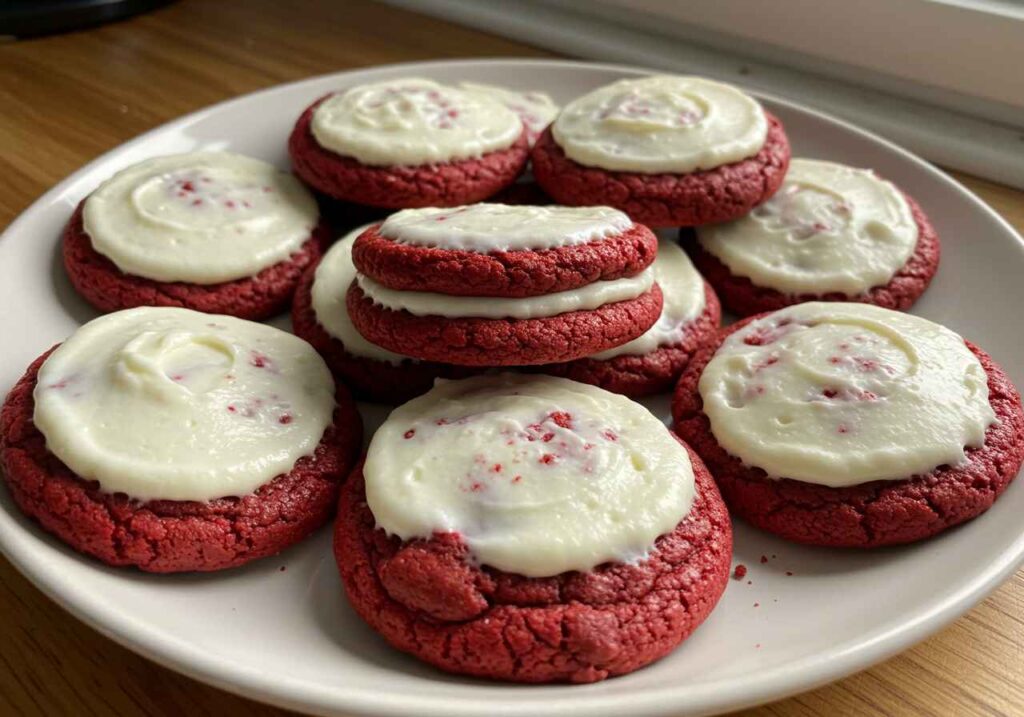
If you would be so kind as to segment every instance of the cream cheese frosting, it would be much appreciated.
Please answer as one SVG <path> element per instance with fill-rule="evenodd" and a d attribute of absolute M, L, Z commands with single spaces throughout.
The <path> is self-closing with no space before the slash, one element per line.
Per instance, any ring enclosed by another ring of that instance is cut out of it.
<path fill-rule="evenodd" d="M 518 115 L 527 131 L 529 143 L 532 146 L 543 131 L 554 119 L 559 111 L 559 107 L 548 94 L 537 91 L 515 91 L 508 88 L 485 84 L 468 82 L 460 82 L 459 87 L 466 91 L 482 93 L 500 102 Z"/>
<path fill-rule="evenodd" d="M 395 166 L 440 163 L 473 158 L 511 147 L 523 133 L 523 124 L 518 115 L 492 96 L 443 85 L 427 79 L 405 78 L 357 86 L 330 96 L 313 111 L 310 131 L 322 147 L 372 166 Z"/>
<path fill-rule="evenodd" d="M 638 79 L 625 79 L 600 88 L 569 103 L 559 114 L 552 126 L 553 138 L 569 158 L 583 165 L 618 171 L 646 173 L 684 173 L 711 169 L 756 155 L 766 142 L 768 124 L 765 113 L 757 101 L 733 86 L 698 77 L 684 76 L 652 76 Z"/>
<path fill-rule="evenodd" d="M 632 221 L 624 212 L 605 206 L 580 207 L 512 205 L 482 203 L 451 208 L 406 209 L 388 216 L 379 229 L 381 235 L 400 243 L 476 252 L 540 250 L 587 243 L 619 234 L 633 227 Z"/>
<path fill-rule="evenodd" d="M 774 477 L 782 477 L 840 488 L 876 480 L 898 480 L 929 472 L 942 464 L 957 465 L 965 461 L 965 449 L 982 447 L 987 428 L 997 420 L 989 400 L 986 372 L 961 338 L 945 327 L 915 316 L 865 304 L 814 302 L 789 307 L 753 322 L 728 337 L 705 368 L 698 387 L 715 439 L 728 453 Z"/>
<path fill-rule="evenodd" d="M 352 247 L 357 237 L 372 224 L 368 224 L 352 231 L 341 238 L 329 249 L 315 271 L 311 292 L 311 304 L 318 323 L 323 327 L 326 332 L 341 342 L 348 353 L 354 356 L 387 362 L 396 365 L 405 360 L 415 360 L 387 350 L 368 341 L 356 330 L 349 316 L 345 301 L 346 292 L 355 279 L 357 271 L 352 261 Z"/>
<path fill-rule="evenodd" d="M 126 168 L 103 183 L 83 203 L 83 227 L 95 250 L 112 261 L 122 272 L 158 281 L 212 284 L 254 276 L 267 267 L 286 260 L 308 240 L 318 221 L 319 211 L 313 196 L 290 174 L 259 160 L 228 152 L 198 152 L 152 158 Z"/>
<path fill-rule="evenodd" d="M 303 340 L 267 325 L 177 308 L 140 308 L 112 313 L 89 322 L 58 347 L 41 366 L 34 394 L 34 422 L 46 439 L 47 449 L 83 479 L 97 481 L 106 493 L 123 493 L 134 499 L 206 501 L 222 497 L 248 495 L 277 476 L 289 472 L 300 458 L 313 454 L 332 418 L 335 405 L 333 380 L 321 357 Z"/>
<path fill-rule="evenodd" d="M 659 243 L 658 254 L 652 266 L 655 280 L 663 292 L 663 309 L 658 321 L 642 335 L 628 343 L 588 357 L 595 360 L 607 360 L 623 355 L 646 355 L 660 348 L 680 344 L 689 324 L 704 310 L 706 302 L 704 281 L 686 254 L 675 241 L 662 239 Z"/>
<path fill-rule="evenodd" d="M 405 540 L 430 537 L 437 532 L 458 532 L 479 564 L 530 577 L 547 577 L 571 570 L 586 571 L 606 562 L 631 562 L 646 556 L 659 536 L 671 532 L 690 511 L 695 491 L 693 470 L 687 451 L 646 408 L 622 396 L 562 378 L 502 374 L 455 381 L 439 381 L 432 391 L 394 410 L 371 440 L 364 468 L 367 502 L 380 528 Z"/>
<path fill-rule="evenodd" d="M 735 275 L 749 278 L 753 284 L 792 294 L 839 292 L 851 296 L 861 295 L 872 288 L 887 284 L 912 256 L 920 233 L 908 202 L 900 190 L 871 171 L 820 160 L 793 159 L 780 192 L 745 217 L 729 223 L 699 227 L 696 234 L 703 249 L 720 260 Z"/>
<path fill-rule="evenodd" d="M 402 291 L 389 288 L 361 273 L 357 273 L 356 282 L 365 295 L 378 305 L 390 310 L 399 311 L 404 310 L 416 316 L 438 316 L 450 318 L 526 319 L 550 317 L 572 311 L 593 310 L 605 305 L 637 298 L 651 289 L 655 282 L 653 269 L 649 267 L 640 273 L 626 278 L 597 281 L 576 289 L 522 298 L 452 296 L 433 292 Z"/>

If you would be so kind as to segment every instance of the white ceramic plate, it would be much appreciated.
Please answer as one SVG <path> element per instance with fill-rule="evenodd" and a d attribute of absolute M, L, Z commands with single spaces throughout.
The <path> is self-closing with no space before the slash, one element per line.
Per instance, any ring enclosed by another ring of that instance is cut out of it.
<path fill-rule="evenodd" d="M 329 530 L 275 558 L 222 574 L 162 577 L 106 568 L 67 549 L 21 517 L 5 491 L 0 491 L 0 546 L 13 563 L 53 599 L 104 634 L 165 665 L 246 696 L 309 712 L 386 715 L 683 715 L 730 710 L 807 689 L 856 671 L 906 648 L 960 615 L 1008 577 L 1024 557 L 1024 485 L 1016 484 L 983 517 L 918 546 L 863 552 L 796 547 L 738 523 L 734 562 L 749 566 L 747 580 L 732 581 L 712 617 L 679 649 L 661 661 L 634 674 L 592 685 L 525 687 L 458 678 L 434 670 L 389 648 L 357 618 L 345 601 L 331 556 Z M 392 66 L 317 78 L 248 95 L 173 121 L 104 155 L 53 188 L 13 223 L 0 240 L 0 390 L 7 391 L 31 360 L 96 314 L 73 294 L 59 261 L 58 237 L 76 202 L 114 171 L 151 155 L 223 147 L 286 165 L 285 140 L 295 118 L 306 105 L 327 91 L 393 76 L 418 75 L 445 81 L 472 80 L 546 91 L 563 102 L 600 85 L 642 71 L 604 65 L 548 61 L 471 61 Z M 1024 333 L 1016 330 L 1024 300 L 1024 243 L 1003 220 L 956 182 L 919 159 L 877 137 L 810 110 L 767 97 L 764 104 L 784 121 L 796 154 L 873 167 L 915 196 L 931 217 L 944 243 L 942 270 L 914 311 L 951 327 L 987 349 L 1019 385 L 1024 385 Z M 371 431 L 384 412 L 373 408 L 365 413 Z M 667 400 L 655 400 L 651 405 L 667 418 Z"/>

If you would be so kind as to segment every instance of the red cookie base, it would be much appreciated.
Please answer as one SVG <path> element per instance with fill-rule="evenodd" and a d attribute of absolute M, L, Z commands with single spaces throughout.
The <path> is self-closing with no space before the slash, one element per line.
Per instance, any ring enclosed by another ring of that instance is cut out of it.
<path fill-rule="evenodd" d="M 148 572 L 212 571 L 238 566 L 258 558 L 275 554 L 306 537 L 333 516 L 339 487 L 352 466 L 361 444 L 362 422 L 346 390 L 339 386 L 333 424 L 328 427 L 313 456 L 301 458 L 289 473 L 280 475 L 249 496 L 222 498 L 206 502 L 178 501 L 133 501 L 123 494 L 104 493 L 97 483 L 81 479 L 46 448 L 45 438 L 33 424 L 34 399 L 32 394 L 40 367 L 51 351 L 36 359 L 9 394 L 0 412 L 0 463 L 5 481 L 17 506 L 28 516 L 77 551 L 113 566 L 133 566 Z"/>
<path fill-rule="evenodd" d="M 540 250 L 478 252 L 406 244 L 386 238 L 379 233 L 379 226 L 372 227 L 360 235 L 353 246 L 353 261 L 358 271 L 395 290 L 433 292 L 458 296 L 501 297 L 529 297 L 575 289 L 599 280 L 612 280 L 638 274 L 653 262 L 657 252 L 657 237 L 644 225 L 635 225 L 622 233 L 587 243 Z"/>
<path fill-rule="evenodd" d="M 310 343 L 323 358 L 334 375 L 349 387 L 357 399 L 392 404 L 403 403 L 431 389 L 436 378 L 454 379 L 467 377 L 478 372 L 471 368 L 410 360 L 395 365 L 388 362 L 355 356 L 348 352 L 341 341 L 327 333 L 317 319 L 313 309 L 311 291 L 316 267 L 311 267 L 301 281 L 296 291 L 291 314 L 293 330 L 296 335 Z"/>
<path fill-rule="evenodd" d="M 479 158 L 423 165 L 382 167 L 366 165 L 351 157 L 344 156 L 320 146 L 310 128 L 313 113 L 319 104 L 327 99 L 329 94 L 309 106 L 299 118 L 289 138 L 288 148 L 295 174 L 313 189 L 336 199 L 363 205 L 393 209 L 436 206 L 443 207 L 476 203 L 492 196 L 513 183 L 526 166 L 529 153 L 526 129 L 510 148 L 489 153 Z"/>
<path fill-rule="evenodd" d="M 721 321 L 721 307 L 713 289 L 705 282 L 705 308 L 687 327 L 681 342 L 677 345 L 660 347 L 647 355 L 622 355 L 605 360 L 586 358 L 566 363 L 548 365 L 536 367 L 539 372 L 594 385 L 610 391 L 636 398 L 669 391 L 696 352 L 716 337 Z"/>
<path fill-rule="evenodd" d="M 555 140 L 549 127 L 536 143 L 531 154 L 534 175 L 544 191 L 562 205 L 608 205 L 626 212 L 635 221 L 653 227 L 693 226 L 727 221 L 741 217 L 773 195 L 782 184 L 790 159 L 790 146 L 781 122 L 767 112 L 768 128 L 765 144 L 753 157 L 712 169 L 684 174 L 650 174 L 612 171 L 580 164 L 568 158 Z"/>
<path fill-rule="evenodd" d="M 648 559 L 636 565 L 604 564 L 587 573 L 569 572 L 548 578 L 532 578 L 469 565 L 467 548 L 455 534 L 437 534 L 431 539 L 404 543 L 376 528 L 375 520 L 366 503 L 362 470 L 358 467 L 344 487 L 335 528 L 335 556 L 349 601 L 360 616 L 395 647 L 443 670 L 480 677 L 519 682 L 591 682 L 631 672 L 666 655 L 688 637 L 713 610 L 728 581 L 732 548 L 730 519 L 714 483 L 698 457 L 691 452 L 696 482 L 696 496 L 690 513 L 672 532 L 658 539 Z"/>
<path fill-rule="evenodd" d="M 180 282 L 162 282 L 124 273 L 109 259 L 95 250 L 83 226 L 82 213 L 83 201 L 76 209 L 64 232 L 63 241 L 63 261 L 69 279 L 79 294 L 100 311 L 107 312 L 143 306 L 180 307 L 208 313 L 229 315 L 248 320 L 262 320 L 286 311 L 298 282 L 306 268 L 316 264 L 332 239 L 332 232 L 324 221 L 319 224 L 310 238 L 287 260 L 268 267 L 252 277 L 215 284 L 204 285 Z"/>
<path fill-rule="evenodd" d="M 365 296 L 355 282 L 347 293 L 347 307 L 353 323 L 361 334 L 375 344 L 397 353 L 428 361 L 466 366 L 521 366 L 573 360 L 620 345 L 644 333 L 661 316 L 662 294 L 657 284 L 649 291 L 634 299 L 604 305 L 594 310 L 573 311 L 546 318 L 523 319 L 448 318 L 437 316 L 416 316 L 404 310 L 396 311 L 381 307 Z"/>
<path fill-rule="evenodd" d="M 983 351 L 966 341 L 967 346 L 978 358 L 988 375 L 989 397 L 999 422 L 988 429 L 982 449 L 967 450 L 967 463 L 961 466 L 941 466 L 930 473 L 896 481 L 877 481 L 839 489 L 790 479 L 770 479 L 761 469 L 749 467 L 723 449 L 712 434 L 697 387 L 700 375 L 726 336 L 755 319 L 756 315 L 722 330 L 717 340 L 701 350 L 683 373 L 673 397 L 674 430 L 700 454 L 712 472 L 731 511 L 757 527 L 795 542 L 823 546 L 868 548 L 923 540 L 985 512 L 1014 478 L 1024 461 L 1024 414 L 1019 393 L 1004 372 Z"/>
<path fill-rule="evenodd" d="M 690 229 L 681 230 L 681 242 L 690 255 L 697 269 L 717 291 L 727 309 L 740 316 L 773 311 L 795 304 L 810 301 L 841 301 L 867 303 L 895 310 L 904 310 L 912 306 L 928 287 L 940 264 L 941 245 L 937 233 L 919 205 L 908 196 L 904 195 L 909 204 L 919 231 L 919 237 L 913 253 L 906 263 L 887 284 L 873 288 L 860 296 L 849 296 L 843 293 L 805 294 L 796 295 L 786 294 L 774 289 L 754 285 L 749 278 L 734 275 L 729 268 L 716 257 L 703 249 Z"/>

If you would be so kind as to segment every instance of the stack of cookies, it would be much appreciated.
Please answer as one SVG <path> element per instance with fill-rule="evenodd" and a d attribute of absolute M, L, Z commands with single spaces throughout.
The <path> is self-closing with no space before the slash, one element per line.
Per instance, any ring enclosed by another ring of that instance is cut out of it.
<path fill-rule="evenodd" d="M 155 158 L 124 169 L 95 190 L 70 217 L 63 242 L 66 271 L 81 295 L 105 313 L 32 364 L 0 412 L 0 461 L 13 498 L 23 511 L 75 549 L 113 565 L 163 572 L 224 569 L 280 551 L 328 521 L 341 495 L 333 551 L 354 610 L 396 647 L 449 671 L 523 682 L 592 681 L 633 671 L 673 650 L 712 612 L 726 585 L 733 541 L 727 508 L 756 526 L 804 544 L 869 547 L 920 540 L 982 514 L 1024 463 L 1024 415 L 1016 388 L 984 352 L 943 327 L 899 312 L 922 295 L 939 265 L 939 239 L 920 206 L 875 172 L 814 159 L 793 159 L 781 121 L 738 88 L 701 78 L 658 76 L 614 82 L 558 107 L 544 94 L 406 77 L 359 86 L 320 98 L 301 114 L 287 143 L 296 177 L 241 155 L 207 151 Z M 357 460 L 363 427 L 348 389 L 359 398 L 399 404 Z M 669 392 L 674 387 L 673 431 L 630 397 Z M 295 336 L 251 321 L 282 312 L 290 303 Z M 745 321 L 723 330 L 718 296 Z"/>

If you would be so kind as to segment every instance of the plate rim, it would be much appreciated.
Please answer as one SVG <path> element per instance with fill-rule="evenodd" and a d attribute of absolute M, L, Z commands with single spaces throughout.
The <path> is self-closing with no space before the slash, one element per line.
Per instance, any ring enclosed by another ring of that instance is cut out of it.
<path fill-rule="evenodd" d="M 414 709 L 417 714 L 440 717 L 477 714 L 482 705 L 476 697 L 457 703 L 445 696 L 406 696 L 397 692 L 369 695 L 344 683 L 331 685 L 331 690 L 277 675 L 271 682 L 260 670 L 210 658 L 189 643 L 107 607 L 88 593 L 78 593 L 32 552 L 34 546 L 18 537 L 19 525 L 5 510 L 0 515 L 0 549 L 23 575 L 54 602 L 92 628 L 121 645 L 161 665 L 234 694 L 283 707 L 321 714 L 333 714 L 337 709 L 368 715 L 403 715 Z M 835 648 L 840 651 L 825 661 L 812 656 L 793 660 L 760 672 L 738 688 L 730 677 L 710 682 L 688 693 L 684 701 L 671 701 L 678 688 L 672 686 L 630 694 L 630 714 L 645 716 L 689 714 L 698 715 L 747 707 L 806 691 L 864 669 L 906 649 L 952 622 L 1001 585 L 1024 561 L 1024 531 L 973 580 L 909 621 L 884 623 L 873 641 Z M 145 143 L 152 137 L 192 123 L 239 103 L 264 95 L 334 79 L 344 83 L 355 75 L 362 81 L 403 69 L 413 72 L 462 67 L 545 66 L 592 71 L 653 74 L 662 71 L 632 65 L 554 59 L 493 57 L 392 63 L 326 73 L 274 85 L 217 102 L 154 127 L 100 154 L 55 184 L 23 210 L 0 234 L 0 242 L 21 231 L 21 226 L 74 186 L 82 177 L 117 154 Z M 895 143 L 830 114 L 778 96 L 747 89 L 752 95 L 822 121 L 884 147 L 956 192 L 1004 230 L 1024 251 L 1024 239 L 1004 218 L 959 181 Z M 620 714 L 621 702 L 601 695 L 589 696 L 578 688 L 573 700 L 552 704 L 540 688 L 528 699 L 486 704 L 489 712 L 496 715 L 522 714 L 525 708 L 536 714 L 568 715 L 584 709 L 596 716 Z"/>

